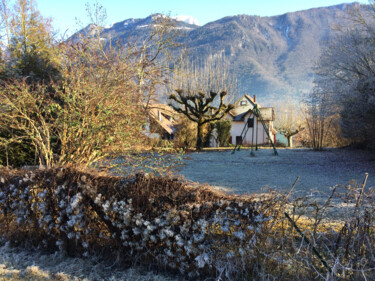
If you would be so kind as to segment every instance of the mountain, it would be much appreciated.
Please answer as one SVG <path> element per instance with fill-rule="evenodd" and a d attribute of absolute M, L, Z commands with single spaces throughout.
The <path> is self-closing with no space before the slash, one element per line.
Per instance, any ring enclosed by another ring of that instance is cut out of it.
<path fill-rule="evenodd" d="M 161 14 L 155 14 L 142 19 L 127 19 L 121 22 L 115 23 L 110 26 L 105 28 L 102 32 L 102 37 L 108 40 L 111 40 L 115 42 L 128 42 L 129 40 L 137 42 L 141 42 L 148 36 L 153 25 L 158 19 L 160 17 L 166 17 Z M 199 27 L 198 25 L 189 23 L 190 22 L 194 22 L 194 18 L 190 17 L 180 18 L 177 22 L 176 28 L 181 31 L 183 36 L 178 39 L 182 40 L 185 35 L 191 31 Z M 75 35 L 71 36 L 74 37 Z"/>
<path fill-rule="evenodd" d="M 261 104 L 271 104 L 271 100 L 280 100 L 288 98 L 297 99 L 301 98 L 301 92 L 307 92 L 311 90 L 313 78 L 313 69 L 326 42 L 333 39 L 335 35 L 334 26 L 348 26 L 348 11 L 355 8 L 364 8 L 358 3 L 352 3 L 288 13 L 282 15 L 270 17 L 264 17 L 245 15 L 230 16 L 199 26 L 193 21 L 187 21 L 188 17 L 178 22 L 177 28 L 182 31 L 182 35 L 178 40 L 185 46 L 190 60 L 202 61 L 202 59 L 210 55 L 220 54 L 230 61 L 231 69 L 235 71 L 240 82 L 240 94 L 247 93 L 256 95 Z M 104 29 L 103 36 L 108 39 L 125 41 L 129 38 L 135 38 L 140 40 L 148 34 L 153 20 L 161 15 L 153 15 L 143 19 L 128 19 Z"/>

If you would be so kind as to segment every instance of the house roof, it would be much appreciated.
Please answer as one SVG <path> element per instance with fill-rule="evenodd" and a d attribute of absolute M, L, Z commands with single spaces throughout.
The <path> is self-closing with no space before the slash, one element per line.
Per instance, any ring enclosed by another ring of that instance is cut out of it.
<path fill-rule="evenodd" d="M 245 120 L 245 116 L 250 112 L 252 112 L 252 110 L 247 110 L 249 111 L 246 111 L 237 115 L 234 116 L 235 115 L 232 115 L 233 117 L 233 121 L 243 121 Z"/>
<path fill-rule="evenodd" d="M 233 119 L 233 121 L 244 121 L 245 116 L 247 113 L 252 112 L 252 110 L 255 105 L 259 108 L 261 107 L 252 97 L 247 94 L 246 94 L 243 96 L 234 103 L 235 107 L 229 113 Z M 240 105 L 240 101 L 243 100 L 244 96 L 250 103 L 250 105 L 242 106 Z"/>
<path fill-rule="evenodd" d="M 172 134 L 176 131 L 175 130 L 174 126 L 175 122 L 165 117 L 171 117 L 175 115 L 176 115 L 176 111 L 172 110 L 174 109 L 169 106 L 164 104 L 151 104 L 153 105 L 149 105 L 147 110 L 150 116 L 150 117 L 154 119 L 156 123 L 158 123 L 167 133 Z"/>
<path fill-rule="evenodd" d="M 259 103 L 256 102 L 250 95 L 246 94 L 244 96 L 251 102 L 253 106 L 256 105 L 259 107 L 257 108 L 261 108 L 261 105 L 260 107 Z"/>
<path fill-rule="evenodd" d="M 148 109 L 157 109 L 161 111 L 164 115 L 173 116 L 177 114 L 175 110 L 170 106 L 166 104 L 149 104 L 148 107 Z"/>
<path fill-rule="evenodd" d="M 266 121 L 273 121 L 275 118 L 275 113 L 273 108 L 271 107 L 263 107 L 256 102 L 254 98 L 247 94 L 243 96 L 234 103 L 236 107 L 229 112 L 230 115 L 233 119 L 233 121 L 244 121 L 245 119 L 245 115 L 252 111 L 255 106 L 256 105 L 260 112 L 265 122 Z M 250 102 L 250 106 L 249 104 L 243 106 L 239 103 L 245 99 Z"/>

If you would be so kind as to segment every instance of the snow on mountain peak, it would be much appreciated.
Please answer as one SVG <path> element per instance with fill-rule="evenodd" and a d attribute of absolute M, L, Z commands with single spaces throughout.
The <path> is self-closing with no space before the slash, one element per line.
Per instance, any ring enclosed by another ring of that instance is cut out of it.
<path fill-rule="evenodd" d="M 194 25 L 199 25 L 199 24 L 198 20 L 194 17 L 192 16 L 181 15 L 173 17 L 175 20 L 183 22 Z"/>

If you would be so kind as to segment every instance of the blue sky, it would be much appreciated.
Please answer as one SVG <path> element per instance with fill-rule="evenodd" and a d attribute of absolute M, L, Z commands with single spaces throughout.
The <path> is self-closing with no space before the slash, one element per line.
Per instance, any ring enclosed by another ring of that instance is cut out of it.
<path fill-rule="evenodd" d="M 107 24 L 121 21 L 130 18 L 142 18 L 156 12 L 170 13 L 171 16 L 184 15 L 193 16 L 198 20 L 200 25 L 228 16 L 243 14 L 265 16 L 281 15 L 280 14 L 317 7 L 329 6 L 344 3 L 351 3 L 344 0 L 130 0 L 103 0 L 98 2 L 102 4 L 107 10 Z M 78 29 L 75 18 L 79 18 L 83 24 L 88 24 L 85 8 L 85 2 L 94 3 L 94 0 L 35 0 L 43 16 L 52 18 L 54 26 L 62 33 L 67 29 L 69 35 Z M 367 0 L 361 0 L 356 2 L 367 4 Z"/>

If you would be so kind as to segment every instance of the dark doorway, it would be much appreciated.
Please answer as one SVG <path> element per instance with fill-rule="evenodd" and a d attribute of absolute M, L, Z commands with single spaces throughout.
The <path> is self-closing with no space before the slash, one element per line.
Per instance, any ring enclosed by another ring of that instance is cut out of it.
<path fill-rule="evenodd" d="M 242 136 L 236 136 L 236 145 L 238 145 L 242 144 Z"/>

